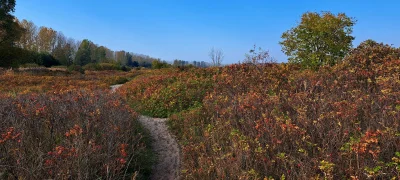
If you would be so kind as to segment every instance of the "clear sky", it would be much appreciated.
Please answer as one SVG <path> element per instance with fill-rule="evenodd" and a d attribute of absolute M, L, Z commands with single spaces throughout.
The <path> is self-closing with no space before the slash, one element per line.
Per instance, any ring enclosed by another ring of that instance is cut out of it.
<path fill-rule="evenodd" d="M 225 54 L 224 64 L 235 63 L 244 59 L 244 54 L 250 50 L 254 44 L 270 51 L 270 55 L 280 62 L 287 62 L 287 57 L 281 52 L 281 48 L 278 43 L 283 32 L 295 26 L 304 12 L 311 11 L 330 11 L 334 13 L 343 12 L 357 20 L 357 24 L 354 26 L 355 46 L 367 39 L 371 39 L 398 47 L 400 43 L 400 0 L 337 0 L 333 1 L 319 0 L 286 0 L 282 1 L 262 0 L 244 0 L 240 1 L 230 0 L 111 0 L 17 0 L 16 17 L 33 21 L 37 26 L 46 26 L 62 32 L 67 36 L 79 40 L 88 39 L 97 44 L 106 46 L 113 50 L 125 50 L 131 52 L 144 54 L 170 61 L 174 59 L 180 59 L 190 61 L 209 61 L 208 54 L 211 47 L 221 48 Z"/>

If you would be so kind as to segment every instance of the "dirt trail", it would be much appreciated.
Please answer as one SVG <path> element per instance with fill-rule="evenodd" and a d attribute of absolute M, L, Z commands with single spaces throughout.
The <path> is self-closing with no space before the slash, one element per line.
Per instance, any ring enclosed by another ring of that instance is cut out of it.
<path fill-rule="evenodd" d="M 123 85 L 121 84 L 116 84 L 118 85 L 114 85 L 110 86 L 112 92 L 114 92 Z"/>
<path fill-rule="evenodd" d="M 170 180 L 179 179 L 180 152 L 178 144 L 173 135 L 171 135 L 166 124 L 167 119 L 156 118 L 152 118 L 144 116 L 140 116 L 139 120 L 145 128 L 149 130 L 151 135 L 153 139 L 152 147 L 154 151 L 158 157 L 158 162 L 153 168 L 153 172 L 150 179 L 161 180 Z"/>
<path fill-rule="evenodd" d="M 179 179 L 180 160 L 180 149 L 175 137 L 169 132 L 168 127 L 166 123 L 167 119 L 146 117 L 147 116 L 139 116 L 139 122 L 147 129 L 148 129 L 153 140 L 152 147 L 153 151 L 157 154 L 158 160 L 157 164 L 154 165 L 152 174 L 150 179 L 159 180 L 172 180 Z M 120 85 L 113 85 L 111 87 L 112 93 L 122 85 Z"/>

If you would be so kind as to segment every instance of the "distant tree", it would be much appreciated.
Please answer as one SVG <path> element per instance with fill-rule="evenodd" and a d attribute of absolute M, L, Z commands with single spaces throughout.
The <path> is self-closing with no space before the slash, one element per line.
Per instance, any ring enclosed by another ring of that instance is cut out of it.
<path fill-rule="evenodd" d="M 78 50 L 81 43 L 80 41 L 76 41 L 76 40 L 72 38 L 68 38 L 67 41 L 67 45 L 68 43 L 71 49 L 70 63 L 69 61 L 68 65 L 74 64 L 73 63 L 75 60 L 76 55 Z"/>
<path fill-rule="evenodd" d="M 52 53 L 52 52 L 55 47 L 57 39 L 57 31 L 56 31 L 51 28 L 43 27 L 43 26 L 39 28 L 39 30 L 37 38 L 38 51 L 41 52 Z"/>
<path fill-rule="evenodd" d="M 206 62 L 202 61 L 200 63 L 200 67 L 204 67 L 203 68 L 207 67 L 207 66 Z"/>
<path fill-rule="evenodd" d="M 127 59 L 125 60 L 126 64 L 124 65 L 132 66 L 133 61 L 133 57 L 131 53 L 126 53 L 125 58 Z"/>
<path fill-rule="evenodd" d="M 127 64 L 126 59 L 126 52 L 122 50 L 123 51 L 116 51 L 115 54 L 115 59 L 117 62 L 118 63 L 121 65 L 125 65 Z"/>
<path fill-rule="evenodd" d="M 175 59 L 176 60 L 174 60 L 172 65 L 175 67 L 181 66 L 185 66 L 189 64 L 189 62 L 187 61 Z"/>
<path fill-rule="evenodd" d="M 15 42 L 19 40 L 19 39 L 23 33 L 24 29 L 20 27 L 18 22 L 15 17 L 11 14 L 15 11 L 15 4 L 16 6 L 15 0 L 0 0 L 0 46 L 7 47 L 9 47 L 14 46 Z"/>
<path fill-rule="evenodd" d="M 106 47 L 105 46 L 106 56 L 107 61 L 111 60 L 115 61 L 115 52 L 111 50 Z"/>
<path fill-rule="evenodd" d="M 224 54 L 222 50 L 220 49 L 215 49 L 214 47 L 212 48 L 211 49 L 209 53 L 209 57 L 211 58 L 212 64 L 214 66 L 220 66 L 222 63 L 223 58 L 224 60 Z"/>
<path fill-rule="evenodd" d="M 97 48 L 96 51 L 97 58 L 99 62 L 107 62 L 107 56 L 106 58 L 107 52 L 107 48 L 103 46 L 101 46 Z"/>
<path fill-rule="evenodd" d="M 154 60 L 152 63 L 152 68 L 155 69 L 167 68 L 171 66 L 170 65 L 164 61 L 163 63 L 161 60 Z"/>
<path fill-rule="evenodd" d="M 16 1 L 14 0 L 0 0 L 0 17 L 2 18 L 11 12 L 14 12 L 15 10 Z"/>
<path fill-rule="evenodd" d="M 353 25 L 355 24 L 355 20 L 342 13 L 335 15 L 329 12 L 322 12 L 321 14 L 313 12 L 308 12 L 302 15 L 301 22 L 295 27 L 283 33 L 281 42 L 282 50 L 289 58 L 289 63 L 299 63 L 308 68 L 317 68 L 322 65 L 333 65 L 342 60 L 352 47 L 352 42 L 354 38 L 351 34 Z"/>
<path fill-rule="evenodd" d="M 97 49 L 98 49 L 98 45 L 97 45 L 92 42 L 90 42 L 90 43 L 89 47 L 90 45 L 91 59 L 90 57 L 91 61 L 89 62 L 94 63 L 98 63 L 100 62 Z"/>
<path fill-rule="evenodd" d="M 58 32 L 56 36 L 56 43 L 55 48 L 54 48 L 52 53 L 53 57 L 61 62 L 62 62 L 63 65 L 66 65 L 68 61 L 69 56 L 65 54 L 67 53 L 65 48 L 67 44 L 67 41 L 65 36 L 60 32 Z"/>
<path fill-rule="evenodd" d="M 32 21 L 28 21 L 24 19 L 20 22 L 20 26 L 25 30 L 22 35 L 19 41 L 18 42 L 18 46 L 24 49 L 32 51 L 38 51 L 37 47 L 37 43 L 36 41 L 38 32 L 38 28 Z"/>
<path fill-rule="evenodd" d="M 41 65 L 42 65 L 46 67 L 52 67 L 50 66 L 60 65 L 59 61 L 52 56 L 51 54 L 44 52 L 40 53 L 39 54 L 39 58 L 41 62 L 41 63 L 38 64 Z"/>
<path fill-rule="evenodd" d="M 131 65 L 133 67 L 139 67 L 139 63 L 137 61 L 133 61 Z"/>
<path fill-rule="evenodd" d="M 92 43 L 88 40 L 86 39 L 82 41 L 76 54 L 75 60 L 75 64 L 78 65 L 83 66 L 91 62 L 91 52 L 90 45 Z"/>
<path fill-rule="evenodd" d="M 176 59 L 173 61 L 173 66 L 177 67 L 178 65 L 179 67 L 179 61 L 180 60 Z"/>
<path fill-rule="evenodd" d="M 60 64 L 69 66 L 71 64 L 74 52 L 74 43 L 72 39 L 72 41 L 67 39 L 61 32 L 58 32 L 57 35 L 57 40 L 56 45 L 52 53 L 52 54 L 56 60 L 57 59 L 60 63 Z"/>
<path fill-rule="evenodd" d="M 274 63 L 275 61 L 274 59 L 269 56 L 269 52 L 262 49 L 261 47 L 257 48 L 256 49 L 256 45 L 254 45 L 253 49 L 250 50 L 248 54 L 246 52 L 245 57 L 245 58 L 243 62 L 246 63 L 257 64 Z"/>

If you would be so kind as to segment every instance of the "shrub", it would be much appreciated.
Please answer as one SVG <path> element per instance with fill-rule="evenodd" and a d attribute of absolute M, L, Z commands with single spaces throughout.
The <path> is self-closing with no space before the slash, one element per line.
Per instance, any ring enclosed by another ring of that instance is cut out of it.
<path fill-rule="evenodd" d="M 57 66 L 55 65 L 60 65 L 60 62 L 54 58 L 51 54 L 45 53 L 39 53 L 39 58 L 41 62 L 40 65 L 42 65 L 46 67 Z"/>
<path fill-rule="evenodd" d="M 270 64 L 260 66 L 234 65 L 222 68 L 213 79 L 213 88 L 209 89 L 201 104 L 194 108 L 170 116 L 170 125 L 180 141 L 183 155 L 182 177 L 189 179 L 277 179 L 285 177 L 292 179 L 347 179 L 356 178 L 363 179 L 370 178 L 391 179 L 399 175 L 398 163 L 400 148 L 399 142 L 400 126 L 398 119 L 400 118 L 400 82 L 397 76 L 400 72 L 400 60 L 393 60 L 381 64 L 376 71 L 376 85 L 365 88 L 363 79 L 354 70 L 338 67 L 323 67 L 316 72 L 309 70 L 299 71 L 299 66 Z M 158 93 L 164 90 L 158 90 L 151 93 Z"/>
<path fill-rule="evenodd" d="M 381 43 L 378 43 L 372 40 L 368 40 L 361 43 L 357 48 L 353 49 L 350 53 L 344 60 L 344 61 L 338 68 L 349 70 L 355 72 L 356 78 L 361 82 L 358 84 L 363 84 L 363 89 L 369 89 L 373 91 L 377 90 L 377 78 L 380 76 L 391 76 L 393 72 L 386 69 L 382 69 L 382 67 L 386 67 L 390 64 L 394 65 L 392 69 L 397 67 L 395 61 L 400 60 L 400 48 L 395 48 L 389 45 Z M 386 73 L 388 74 L 381 74 Z"/>
<path fill-rule="evenodd" d="M 68 66 L 67 70 L 70 72 L 76 71 L 74 72 L 80 72 L 82 74 L 86 73 L 85 72 L 85 71 L 82 66 L 76 65 L 70 65 L 72 66 Z"/>
<path fill-rule="evenodd" d="M 38 69 L 18 70 L 15 71 L 20 73 L 14 73 L 14 71 L 4 70 L 12 73 L 6 73 L 0 76 L 0 91 L 9 94 L 26 94 L 32 92 L 42 93 L 43 92 L 63 90 L 82 89 L 89 91 L 98 90 L 105 90 L 109 89 L 109 86 L 117 83 L 121 83 L 127 80 L 135 77 L 141 73 L 140 71 L 125 72 L 117 71 L 89 71 L 84 74 L 67 72 L 56 70 L 56 71 L 43 68 Z"/>
<path fill-rule="evenodd" d="M 165 62 L 161 62 L 160 60 L 154 60 L 152 63 L 151 67 L 154 69 L 158 69 L 171 67 L 171 65 Z"/>
<path fill-rule="evenodd" d="M 89 71 L 94 71 L 99 70 L 99 65 L 96 63 L 91 63 L 87 64 L 81 67 L 85 70 L 88 71 L 91 70 Z"/>
<path fill-rule="evenodd" d="M 112 77 L 108 77 L 107 80 L 108 83 L 114 85 L 119 84 L 123 84 L 129 81 L 129 79 L 125 77 L 117 76 L 110 76 Z"/>
<path fill-rule="evenodd" d="M 15 68 L 19 67 L 20 64 L 25 63 L 29 63 L 34 62 L 35 57 L 32 58 L 29 52 L 20 48 L 9 47 L 11 48 L 0 46 L 0 67 L 4 67 L 7 68 L 11 67 Z"/>
<path fill-rule="evenodd" d="M 122 66 L 121 69 L 122 71 L 127 72 L 131 70 L 131 68 L 127 66 Z"/>
<path fill-rule="evenodd" d="M 117 64 L 113 63 L 90 63 L 83 66 L 84 71 L 85 70 L 92 71 L 102 71 L 117 70 L 121 70 L 127 72 L 131 70 L 131 68 L 127 66 L 121 66 Z"/>
<path fill-rule="evenodd" d="M 137 77 L 118 90 L 134 107 L 140 113 L 157 117 L 167 117 L 173 114 L 196 106 L 201 103 L 205 94 L 212 86 L 212 77 L 216 70 L 210 69 L 189 69 L 192 71 L 178 71 L 175 69 L 164 69 L 151 71 L 153 73 L 145 73 Z"/>
<path fill-rule="evenodd" d="M 66 90 L 38 95 L 34 94 L 20 95 L 14 98 L 1 96 L 0 102 L 0 137 L 0 174 L 2 179 L 17 178 L 28 179 L 96 179 L 100 178 L 119 179 L 128 178 L 139 172 L 143 179 L 148 176 L 151 169 L 150 163 L 153 158 L 146 148 L 143 139 L 142 132 L 136 119 L 137 115 L 118 96 L 101 91 L 88 92 L 84 91 L 70 91 Z"/>
<path fill-rule="evenodd" d="M 99 66 L 99 70 L 120 70 L 121 68 L 119 65 L 111 63 L 100 63 L 98 64 Z"/>
<path fill-rule="evenodd" d="M 400 58 L 400 50 L 399 48 L 395 48 L 389 45 L 381 43 L 378 43 L 372 40 L 367 40 L 363 42 L 358 46 L 358 47 L 352 50 L 351 51 L 348 56 L 343 61 L 349 63 L 352 67 L 367 68 L 371 68 L 375 65 L 381 65 L 386 62 L 394 60 L 399 60 Z"/>
<path fill-rule="evenodd" d="M 69 67 L 62 65 L 56 65 L 58 66 L 53 66 L 50 68 L 62 69 L 66 69 Z"/>

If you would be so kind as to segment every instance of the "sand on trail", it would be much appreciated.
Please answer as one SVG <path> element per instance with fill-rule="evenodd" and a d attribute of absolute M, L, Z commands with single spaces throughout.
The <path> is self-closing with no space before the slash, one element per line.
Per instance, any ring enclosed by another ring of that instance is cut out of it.
<path fill-rule="evenodd" d="M 111 90 L 111 92 L 115 92 L 116 90 L 122 86 L 122 84 L 116 84 L 118 85 L 114 85 L 110 86 Z"/>
<path fill-rule="evenodd" d="M 153 171 L 150 177 L 151 179 L 160 180 L 170 180 L 179 179 L 180 153 L 179 146 L 174 136 L 170 133 L 166 124 L 167 119 L 155 118 L 148 117 L 144 116 L 139 116 L 139 122 L 147 129 L 148 129 L 153 139 L 152 146 L 153 151 L 157 154 L 158 160 L 157 164 L 153 167 Z"/>
<path fill-rule="evenodd" d="M 180 151 L 179 146 L 175 137 L 169 132 L 168 127 L 166 123 L 167 119 L 163 118 L 153 118 L 145 116 L 139 116 L 139 121 L 149 132 L 153 140 L 151 145 L 153 150 L 157 156 L 158 161 L 153 167 L 152 173 L 149 179 L 160 180 L 172 180 L 179 179 L 180 161 Z M 114 91 L 123 85 L 112 85 L 111 88 L 112 92 L 116 92 Z"/>

